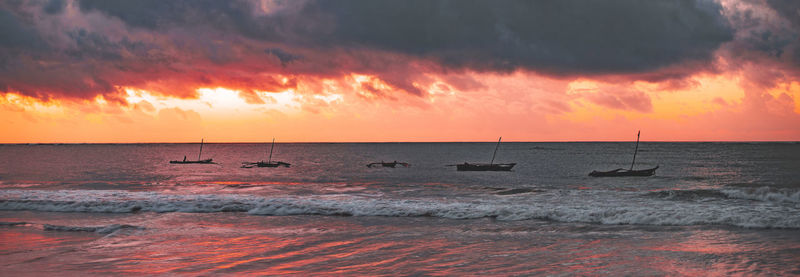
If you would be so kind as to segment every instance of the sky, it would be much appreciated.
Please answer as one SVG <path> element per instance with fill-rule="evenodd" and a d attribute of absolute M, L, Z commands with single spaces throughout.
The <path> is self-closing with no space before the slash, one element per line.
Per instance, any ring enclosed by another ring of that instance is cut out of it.
<path fill-rule="evenodd" d="M 338 1 L 278 0 L 151 0 L 129 1 L 103 0 L 0 0 L 0 143 L 57 143 L 195 142 L 203 138 L 211 142 L 300 142 L 490 141 L 502 135 L 505 141 L 631 141 L 639 129 L 645 141 L 800 141 L 800 2 L 795 0 L 599 1 L 342 0 Z"/>

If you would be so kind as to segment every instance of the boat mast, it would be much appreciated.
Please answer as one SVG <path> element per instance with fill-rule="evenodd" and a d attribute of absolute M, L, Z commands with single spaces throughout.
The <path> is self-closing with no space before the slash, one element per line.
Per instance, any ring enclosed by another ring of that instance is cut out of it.
<path fill-rule="evenodd" d="M 201 142 L 200 149 L 198 157 L 198 161 L 199 161 L 202 153 L 203 144 L 203 140 L 201 137 Z"/>
<path fill-rule="evenodd" d="M 638 145 L 639 143 L 640 129 L 637 134 L 637 140 L 634 154 L 632 163 L 630 169 L 631 170 L 633 170 L 634 165 L 637 152 L 638 152 Z"/>
<path fill-rule="evenodd" d="M 269 160 L 268 158 L 268 163 L 271 163 L 271 158 L 274 147 L 274 144 L 275 140 L 273 137 L 272 145 L 270 149 Z"/>
<path fill-rule="evenodd" d="M 497 151 L 499 147 L 500 142 L 502 138 L 503 137 L 500 137 L 497 144 L 495 149 L 491 160 L 490 165 L 492 165 L 496 155 Z"/>

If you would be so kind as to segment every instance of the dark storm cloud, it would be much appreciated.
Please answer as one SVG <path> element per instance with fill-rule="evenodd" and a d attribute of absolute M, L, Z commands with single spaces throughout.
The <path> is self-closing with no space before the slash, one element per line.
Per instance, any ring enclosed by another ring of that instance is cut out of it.
<path fill-rule="evenodd" d="M 228 1 L 166 1 L 152 0 L 130 1 L 115 1 L 99 0 L 97 1 L 88 0 L 84 1 L 78 1 L 80 9 L 84 11 L 98 11 L 119 18 L 129 25 L 135 27 L 139 27 L 154 30 L 160 27 L 166 27 L 167 24 L 171 25 L 176 24 L 195 24 L 201 22 L 202 18 L 198 17 L 192 18 L 192 14 L 199 15 L 208 16 L 208 14 L 195 12 L 203 10 L 213 10 Z M 221 12 L 220 16 L 227 16 L 229 15 Z"/>
<path fill-rule="evenodd" d="M 1 57 L 11 48 L 30 48 L 39 49 L 43 48 L 45 44 L 36 31 L 12 12 L 5 10 L 0 7 L 0 48 L 1 46 L 4 52 L 0 54 Z"/>
<path fill-rule="evenodd" d="M 800 27 L 800 2 L 793 0 L 767 0 L 767 2 L 773 9 L 779 13 L 785 18 L 791 22 L 794 27 Z"/>
<path fill-rule="evenodd" d="M 740 38 L 733 45 L 734 50 L 742 52 L 737 54 L 748 55 L 751 51 L 757 54 L 762 54 L 777 59 L 784 59 L 787 51 L 798 45 L 798 30 L 800 30 L 800 2 L 794 1 L 779 1 L 774 0 L 766 2 L 768 7 L 772 9 L 780 17 L 764 14 L 760 10 L 761 6 L 743 5 L 738 9 L 733 9 L 730 15 L 730 22 L 738 29 Z"/>
<path fill-rule="evenodd" d="M 789 22 L 791 27 L 789 29 L 791 33 L 787 39 L 780 40 L 777 45 L 773 44 L 775 47 L 780 49 L 781 47 L 788 48 L 792 53 L 791 61 L 795 66 L 800 67 L 800 1 L 792 0 L 768 0 L 767 3 L 778 13 Z M 783 53 L 781 48 L 780 52 Z"/>
<path fill-rule="evenodd" d="M 276 28 L 284 27 L 283 14 L 279 14 L 268 17 L 259 17 L 253 12 L 257 7 L 255 1 L 237 0 L 226 1 L 206 0 L 176 0 L 172 1 L 152 0 L 126 1 L 104 0 L 78 0 L 80 9 L 85 12 L 100 12 L 120 19 L 130 26 L 155 31 L 161 31 L 171 28 L 191 28 L 195 27 L 219 29 L 225 31 L 232 31 L 250 37 L 271 40 L 281 39 L 276 33 Z"/>
<path fill-rule="evenodd" d="M 647 71 L 684 61 L 707 60 L 720 44 L 733 38 L 718 4 L 708 1 L 473 1 L 440 1 L 418 0 L 396 1 L 355 0 L 343 1 L 306 1 L 301 7 L 263 15 L 251 12 L 257 7 L 254 3 L 238 1 L 128 1 L 82 0 L 79 7 L 86 11 L 100 11 L 119 18 L 131 26 L 152 29 L 190 24 L 203 24 L 236 31 L 248 37 L 306 47 L 334 47 L 375 49 L 402 53 L 433 60 L 450 68 L 466 68 L 481 71 L 510 71 L 521 68 L 563 74 L 606 73 Z"/>
<path fill-rule="evenodd" d="M 123 38 L 119 40 L 110 40 L 106 35 L 79 28 L 60 30 L 54 34 L 66 38 L 66 42 L 53 38 L 52 32 L 49 36 L 36 26 L 34 19 L 40 16 L 28 9 L 28 3 L 16 3 L 6 6 L 0 3 L 0 92 L 19 92 L 26 95 L 47 99 L 55 97 L 91 98 L 99 94 L 105 94 L 108 100 L 118 101 L 116 86 L 126 82 L 128 78 L 142 78 L 136 76 L 152 75 L 151 66 L 159 62 L 157 52 L 151 51 L 153 46 Z M 134 76 L 124 76 L 126 72 L 132 72 Z"/>
<path fill-rule="evenodd" d="M 66 0 L 50 0 L 44 5 L 43 10 L 48 14 L 57 14 L 62 12 L 66 6 Z"/>
<path fill-rule="evenodd" d="M 721 43 L 732 39 L 732 31 L 728 28 L 717 4 L 691 1 L 421 1 L 349 1 L 344 4 L 326 1 L 315 3 L 335 15 L 337 32 L 332 38 L 343 44 L 353 43 L 383 49 L 387 49 L 437 59 L 445 65 L 483 70 L 503 71 L 521 68 L 558 73 L 594 73 L 646 71 L 687 60 L 706 60 Z"/>
<path fill-rule="evenodd" d="M 241 87 L 269 84 L 273 88 L 270 74 L 330 76 L 336 77 L 354 73 L 374 75 L 393 87 L 414 94 L 423 94 L 418 85 L 428 72 L 451 74 L 467 71 L 507 73 L 519 69 L 558 76 L 647 74 L 646 79 L 659 81 L 682 78 L 705 68 L 697 65 L 710 64 L 715 51 L 735 34 L 717 3 L 709 0 L 657 1 L 622 0 L 610 1 L 517 1 L 348 0 L 344 1 L 152 0 L 125 1 L 107 0 L 0 1 L 0 89 L 31 94 L 41 93 L 83 97 L 115 92 L 115 86 L 137 86 L 154 83 L 168 91 L 171 81 L 195 82 L 203 86 L 220 85 L 222 80 L 229 80 Z M 461 87 L 483 87 L 479 82 Z M 192 93 L 164 91 L 185 96 Z"/>
<path fill-rule="evenodd" d="M 292 54 L 283 50 L 279 48 L 270 48 L 265 50 L 265 53 L 275 56 L 280 62 L 284 66 L 289 63 L 296 60 L 300 59 L 301 57 L 297 55 Z"/>
<path fill-rule="evenodd" d="M 722 48 L 725 53 L 725 58 L 734 61 L 726 65 L 727 69 L 741 71 L 746 77 L 747 83 L 762 88 L 771 88 L 780 83 L 796 81 L 797 76 L 800 76 L 800 2 L 796 1 L 776 0 L 753 1 L 731 2 L 726 9 L 726 16 L 736 31 L 736 39 Z"/>

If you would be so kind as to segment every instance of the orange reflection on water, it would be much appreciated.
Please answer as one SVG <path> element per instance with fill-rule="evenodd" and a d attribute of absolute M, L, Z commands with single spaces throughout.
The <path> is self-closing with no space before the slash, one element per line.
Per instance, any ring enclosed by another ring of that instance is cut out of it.
<path fill-rule="evenodd" d="M 729 235 L 721 231 L 718 232 L 710 232 L 714 235 L 710 235 L 706 232 L 690 236 L 682 242 L 673 244 L 663 245 L 656 247 L 652 247 L 647 249 L 661 251 L 684 252 L 691 252 L 707 254 L 720 254 L 740 252 L 750 250 L 746 248 L 741 244 L 729 242 Z"/>
<path fill-rule="evenodd" d="M 194 182 L 191 182 L 191 184 L 196 185 L 225 185 L 230 187 L 245 186 L 267 186 L 271 185 L 294 186 L 308 185 L 308 182 L 288 182 L 284 181 L 264 182 L 233 181 L 198 181 Z M 350 182 L 346 183 L 334 182 L 327 182 L 324 184 L 331 185 L 352 185 L 367 184 L 369 183 L 357 182 Z"/>
<path fill-rule="evenodd" d="M 340 253 L 335 249 L 331 249 L 333 253 L 316 256 L 310 259 L 302 260 L 284 264 L 280 266 L 272 268 L 268 271 L 258 273 L 265 274 L 276 274 L 297 273 L 302 272 L 302 267 L 307 265 L 318 264 L 323 264 L 327 263 L 334 264 L 350 257 L 356 256 L 356 260 L 360 256 L 368 256 L 372 253 L 381 249 L 395 245 L 396 243 L 392 242 L 359 244 L 356 242 L 346 244 L 356 246 L 355 248 L 343 249 Z M 337 270 L 331 270 L 331 273 L 347 273 L 346 268 L 340 267 L 334 267 L 339 269 Z M 397 259 L 393 259 L 369 263 L 375 265 L 384 263 L 396 260 Z M 364 266 L 355 266 L 350 269 L 364 268 Z M 285 270 L 290 268 L 294 268 L 298 271 Z M 348 259 L 347 262 L 353 262 L 355 259 Z"/>
<path fill-rule="evenodd" d="M 645 248 L 649 250 L 663 251 L 665 256 L 694 256 L 723 257 L 738 253 L 743 253 L 761 250 L 736 242 L 736 236 L 721 230 L 719 231 L 704 231 L 695 233 L 689 236 L 682 241 L 670 244 L 662 244 L 658 246 Z M 693 263 L 676 259 L 660 259 L 655 262 L 651 262 L 652 266 L 660 269 L 664 272 L 670 272 L 674 274 L 687 275 L 693 275 L 718 276 L 727 275 L 747 267 L 747 263 L 740 261 L 732 261 L 732 263 L 725 263 L 718 260 L 711 264 L 699 263 Z"/>
<path fill-rule="evenodd" d="M 248 256 L 256 256 L 268 249 L 279 249 L 296 242 L 296 240 L 279 238 L 263 235 L 251 235 L 238 237 L 208 237 L 198 241 L 198 237 L 184 237 L 174 240 L 165 240 L 153 245 L 147 246 L 148 251 L 135 251 L 127 258 L 132 262 L 117 264 L 121 272 L 144 274 L 181 273 L 204 273 L 218 269 L 228 268 L 252 259 Z"/>
<path fill-rule="evenodd" d="M 12 230 L 3 230 L 0 234 L 0 253 L 4 253 L 12 252 L 15 250 L 20 250 L 40 248 L 58 244 L 64 240 L 63 238 L 58 238 L 46 236 L 41 234 L 28 232 L 26 233 L 20 232 L 16 232 Z"/>
<path fill-rule="evenodd" d="M 278 259 L 295 257 L 305 255 L 313 255 L 311 259 L 302 259 L 282 264 L 271 268 L 267 271 L 258 272 L 261 274 L 284 274 L 299 273 L 302 271 L 290 270 L 286 270 L 289 268 L 299 267 L 327 259 L 328 256 L 337 255 L 335 248 L 341 246 L 354 244 L 359 241 L 353 240 L 348 240 L 346 241 L 336 241 L 324 243 L 308 248 L 300 250 L 282 253 L 268 258 L 271 259 Z M 327 254 L 322 254 L 323 253 L 333 251 L 335 253 Z M 316 252 L 322 252 L 321 255 L 314 255 Z"/>
<path fill-rule="evenodd" d="M 229 249 L 237 251 L 236 253 L 231 253 L 215 256 L 208 259 L 208 264 L 220 264 L 206 271 L 211 271 L 231 268 L 239 265 L 270 258 L 260 256 L 264 250 L 268 250 L 281 249 L 298 242 L 298 239 L 289 239 L 273 240 L 267 245 L 263 245 L 254 246 L 250 244 L 254 238 L 246 240 L 242 240 L 239 247 L 229 248 Z M 249 256 L 256 256 L 251 258 L 246 258 L 243 260 L 233 258 L 245 257 Z"/>
<path fill-rule="evenodd" d="M 393 258 L 389 259 L 375 261 L 373 262 L 358 264 L 347 266 L 339 267 L 339 270 L 330 272 L 332 273 L 337 274 L 348 273 L 346 272 L 356 271 L 356 272 L 362 269 L 367 269 L 380 266 L 396 262 L 403 257 L 398 256 Z"/>
<path fill-rule="evenodd" d="M 25 230 L 30 226 L 16 226 L 12 227 L 0 228 L 0 253 L 14 252 L 15 250 L 24 251 L 31 249 L 44 250 L 50 248 L 84 242 L 93 240 L 97 238 L 96 234 L 83 232 L 74 232 L 65 234 L 53 233 L 52 234 L 48 231 L 34 230 Z M 14 228 L 22 228 L 18 230 L 14 230 Z"/>
<path fill-rule="evenodd" d="M 80 249 L 81 245 L 98 237 L 92 233 L 78 232 L 65 235 L 30 228 L 30 226 L 15 226 L 11 227 L 0 227 L 0 256 L 1 276 L 34 275 L 50 275 L 62 271 L 61 266 L 80 260 L 78 255 L 62 255 L 66 253 L 72 253 Z"/>

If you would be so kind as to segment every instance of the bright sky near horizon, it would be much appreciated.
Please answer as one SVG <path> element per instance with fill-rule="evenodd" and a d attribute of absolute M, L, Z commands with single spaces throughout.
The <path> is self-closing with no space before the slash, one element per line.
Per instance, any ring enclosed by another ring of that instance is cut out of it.
<path fill-rule="evenodd" d="M 0 143 L 93 142 L 194 142 L 202 138 L 215 142 L 262 142 L 274 137 L 284 142 L 457 141 L 492 141 L 501 136 L 510 141 L 629 141 L 641 129 L 643 141 L 800 141 L 800 2 L 785 0 L 610 1 L 343 1 L 140 1 L 50 0 L 46 1 L 0 1 Z"/>

